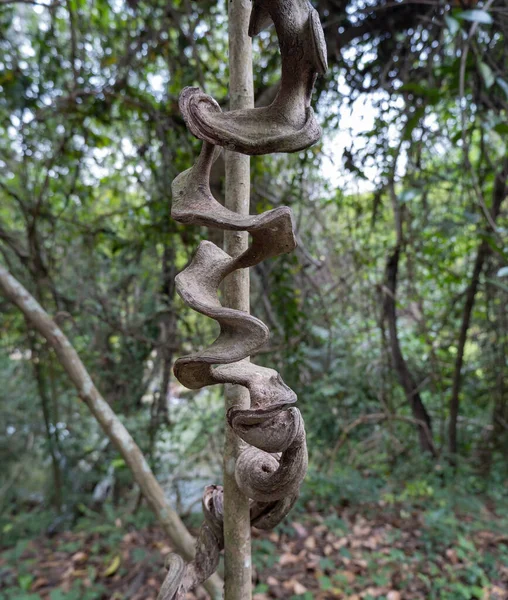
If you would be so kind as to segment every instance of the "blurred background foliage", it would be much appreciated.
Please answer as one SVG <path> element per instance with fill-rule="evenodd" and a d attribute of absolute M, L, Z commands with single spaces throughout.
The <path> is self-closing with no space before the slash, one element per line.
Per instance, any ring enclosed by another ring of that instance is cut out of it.
<path fill-rule="evenodd" d="M 308 430 L 311 470 L 300 510 L 312 501 L 337 506 L 379 501 L 394 505 L 432 496 L 429 489 L 454 490 L 446 498 L 478 496 L 498 503 L 507 497 L 508 409 L 507 328 L 508 269 L 507 214 L 508 144 L 508 4 L 503 0 L 467 4 L 459 1 L 316 0 L 328 47 L 329 73 L 318 81 L 314 102 L 325 132 L 319 144 L 297 155 L 257 157 L 252 160 L 252 214 L 286 203 L 294 210 L 300 248 L 295 252 L 252 268 L 252 312 L 270 325 L 272 341 L 254 360 L 280 370 L 286 382 L 297 392 Z M 103 394 L 139 443 L 175 505 L 185 514 L 193 511 L 203 483 L 220 480 L 222 409 L 220 388 L 191 393 L 179 387 L 170 371 L 175 357 L 211 342 L 216 324 L 188 310 L 174 292 L 174 275 L 185 266 L 202 237 L 221 243 L 220 233 L 179 225 L 170 219 L 172 178 L 192 164 L 201 144 L 188 134 L 178 109 L 178 94 L 185 85 L 200 85 L 227 108 L 227 23 L 225 2 L 136 0 L 0 0 L 0 250 L 2 262 L 19 278 L 69 336 Z M 48 345 L 27 326 L 21 314 L 0 298 L 0 494 L 2 538 L 8 546 L 21 536 L 73 526 L 90 511 L 118 505 L 135 513 L 142 501 L 126 467 L 77 396 Z M 269 29 L 254 40 L 256 102 L 269 104 L 277 89 L 279 65 L 275 33 Z M 219 159 L 212 173 L 212 192 L 222 199 L 223 159 Z M 35 526 L 28 514 L 43 514 Z"/>

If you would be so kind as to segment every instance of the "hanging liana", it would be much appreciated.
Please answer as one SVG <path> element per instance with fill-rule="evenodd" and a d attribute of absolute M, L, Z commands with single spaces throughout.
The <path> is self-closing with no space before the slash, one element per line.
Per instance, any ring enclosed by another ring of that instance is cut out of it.
<path fill-rule="evenodd" d="M 216 320 L 220 326 L 220 335 L 208 349 L 176 360 L 174 374 L 185 387 L 195 390 L 211 384 L 230 383 L 244 386 L 250 391 L 250 409 L 229 409 L 226 419 L 236 434 L 248 444 L 236 462 L 235 476 L 238 486 L 251 501 L 251 524 L 262 529 L 271 529 L 283 519 L 296 501 L 307 467 L 307 452 L 304 425 L 300 411 L 294 405 L 297 396 L 283 381 L 276 371 L 243 360 L 263 346 L 270 336 L 265 323 L 247 313 L 222 306 L 218 298 L 218 288 L 225 277 L 237 269 L 251 267 L 268 258 L 293 251 L 296 246 L 291 209 L 280 207 L 255 216 L 242 216 L 224 207 L 212 196 L 209 185 L 210 169 L 222 146 L 244 154 L 255 155 L 277 152 L 293 152 L 309 147 L 321 137 L 321 130 L 309 105 L 316 75 L 326 73 L 327 65 L 324 37 L 317 13 L 307 0 L 254 0 L 248 34 L 254 36 L 271 23 L 275 25 L 282 58 L 281 89 L 269 107 L 222 112 L 215 100 L 197 88 L 185 88 L 180 95 L 180 108 L 190 132 L 203 141 L 202 150 L 194 166 L 178 176 L 172 184 L 172 217 L 181 223 L 199 225 L 225 230 L 248 231 L 252 238 L 251 246 L 235 259 L 211 242 L 202 241 L 190 264 L 176 279 L 176 288 L 183 300 L 193 309 Z M 223 547 L 223 492 L 221 486 L 207 486 L 203 499 L 204 523 L 198 536 L 195 560 L 188 564 L 175 553 L 167 559 L 168 572 L 157 600 L 177 600 L 212 575 L 218 565 L 220 552 Z"/>

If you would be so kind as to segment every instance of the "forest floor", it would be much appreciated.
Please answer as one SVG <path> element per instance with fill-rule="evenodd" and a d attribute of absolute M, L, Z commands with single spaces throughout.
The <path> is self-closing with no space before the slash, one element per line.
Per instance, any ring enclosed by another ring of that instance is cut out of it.
<path fill-rule="evenodd" d="M 479 513 L 454 513 L 393 505 L 362 506 L 361 512 L 344 507 L 323 512 L 298 513 L 284 525 L 273 532 L 254 531 L 255 600 L 284 599 L 408 600 L 412 599 L 467 600 L 479 599 L 508 600 L 508 531 L 502 528 L 503 518 L 484 506 Z M 138 528 L 117 516 L 108 523 L 79 527 L 51 536 L 39 536 L 29 540 L 20 540 L 12 547 L 0 552 L 0 599 L 5 600 L 146 600 L 155 599 L 164 576 L 164 558 L 171 550 L 161 530 L 154 525 Z"/>

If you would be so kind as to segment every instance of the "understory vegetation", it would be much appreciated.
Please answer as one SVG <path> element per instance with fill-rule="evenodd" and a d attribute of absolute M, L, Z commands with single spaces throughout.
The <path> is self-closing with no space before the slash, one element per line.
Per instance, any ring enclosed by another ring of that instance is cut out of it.
<path fill-rule="evenodd" d="M 318 80 L 313 102 L 325 134 L 319 143 L 303 153 L 252 158 L 252 215 L 284 204 L 293 208 L 299 249 L 251 268 L 251 312 L 268 324 L 272 335 L 269 343 L 252 361 L 277 369 L 297 394 L 307 431 L 311 467 L 295 511 L 273 533 L 254 532 L 255 599 L 508 599 L 508 111 L 508 3 L 504 0 L 473 3 L 316 0 L 328 46 L 329 73 Z M 224 411 L 220 386 L 192 392 L 181 387 L 171 373 L 175 358 L 213 342 L 217 324 L 188 309 L 175 292 L 174 276 L 186 266 L 201 238 L 221 244 L 221 234 L 171 220 L 171 180 L 194 162 L 201 144 L 189 135 L 178 109 L 178 94 L 185 85 L 200 85 L 227 109 L 227 3 L 204 0 L 43 0 L 35 2 L 0 0 L 0 263 L 28 289 L 70 339 L 98 389 L 141 448 L 171 504 L 194 533 L 199 526 L 202 488 L 221 481 Z M 72 386 L 52 347 L 28 325 L 20 311 L 0 296 L 0 600 L 155 599 L 164 575 L 164 558 L 171 546 L 148 508 L 127 465 Z M 276 94 L 279 69 L 275 32 L 269 28 L 253 41 L 256 103 L 266 106 Z M 221 155 L 212 169 L 211 186 L 216 199 L 223 199 L 224 160 Z"/>

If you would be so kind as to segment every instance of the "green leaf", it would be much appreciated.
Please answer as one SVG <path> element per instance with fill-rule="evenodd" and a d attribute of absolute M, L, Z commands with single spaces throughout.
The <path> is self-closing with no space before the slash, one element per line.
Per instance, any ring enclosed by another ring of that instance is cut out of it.
<path fill-rule="evenodd" d="M 116 555 L 108 566 L 103 573 L 104 578 L 105 577 L 109 577 L 115 574 L 121 564 L 121 559 L 120 555 Z"/>
<path fill-rule="evenodd" d="M 477 23 L 491 25 L 493 22 L 491 15 L 487 12 L 483 10 L 475 9 L 473 10 L 467 10 L 456 14 L 455 16 L 460 19 Z"/>
<path fill-rule="evenodd" d="M 508 134 L 508 123 L 506 123 L 502 122 L 495 125 L 492 129 L 497 133 L 501 135 Z"/>
<path fill-rule="evenodd" d="M 422 97 L 426 98 L 431 105 L 435 105 L 441 98 L 441 93 L 438 88 L 430 87 L 419 83 L 411 82 L 403 85 L 398 89 L 398 92 L 409 92 Z"/>
<path fill-rule="evenodd" d="M 495 82 L 495 77 L 493 72 L 489 66 L 485 62 L 480 62 L 478 66 L 486 87 L 488 90 Z"/>
<path fill-rule="evenodd" d="M 407 121 L 403 137 L 404 140 L 410 140 L 413 130 L 419 125 L 421 120 L 425 113 L 425 107 L 418 107 Z"/>
<path fill-rule="evenodd" d="M 34 579 L 34 577 L 30 574 L 23 574 L 18 577 L 18 583 L 21 589 L 27 592 L 30 588 Z"/>
<path fill-rule="evenodd" d="M 331 579 L 327 576 L 319 576 L 318 579 L 320 587 L 323 591 L 331 590 L 333 586 Z"/>
<path fill-rule="evenodd" d="M 454 18 L 450 16 L 446 15 L 445 17 L 445 21 L 449 30 L 452 35 L 455 35 L 460 29 L 460 25 L 458 21 Z"/>

